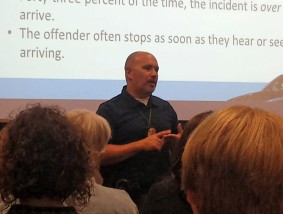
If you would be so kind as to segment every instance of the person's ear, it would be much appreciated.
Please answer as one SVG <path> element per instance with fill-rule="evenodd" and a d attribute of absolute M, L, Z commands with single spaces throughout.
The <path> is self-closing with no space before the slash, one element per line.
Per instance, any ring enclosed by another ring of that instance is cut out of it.
<path fill-rule="evenodd" d="M 130 80 L 132 79 L 132 69 L 128 67 L 127 66 L 125 70 L 126 78 Z"/>
<path fill-rule="evenodd" d="M 190 204 L 194 214 L 198 214 L 198 199 L 196 193 L 191 191 L 187 191 L 186 194 L 186 198 L 189 204 Z"/>

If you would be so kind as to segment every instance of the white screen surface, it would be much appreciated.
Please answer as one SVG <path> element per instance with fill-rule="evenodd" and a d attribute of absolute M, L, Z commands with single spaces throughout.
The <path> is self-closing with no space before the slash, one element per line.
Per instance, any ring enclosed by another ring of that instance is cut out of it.
<path fill-rule="evenodd" d="M 174 100 L 223 101 L 247 93 L 261 90 L 265 84 L 281 74 L 283 69 L 283 30 L 282 26 L 283 14 L 282 1 L 260 0 L 255 1 L 230 0 L 92 0 L 0 0 L 0 29 L 1 33 L 0 66 L 0 98 L 25 99 L 108 99 L 119 93 L 124 83 L 124 73 L 123 68 L 126 57 L 132 52 L 139 50 L 149 51 L 155 55 L 160 65 L 159 81 L 155 94 L 165 99 Z"/>

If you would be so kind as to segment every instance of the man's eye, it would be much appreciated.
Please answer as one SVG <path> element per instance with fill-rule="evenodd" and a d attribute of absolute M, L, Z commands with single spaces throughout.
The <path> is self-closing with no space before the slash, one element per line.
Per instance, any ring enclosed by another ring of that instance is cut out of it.
<path fill-rule="evenodd" d="M 144 66 L 143 68 L 146 70 L 151 70 L 152 68 L 152 66 Z"/>
<path fill-rule="evenodd" d="M 158 72 L 159 68 L 158 66 L 156 67 L 155 67 L 151 65 L 148 65 L 143 67 L 144 69 L 149 71 L 153 69 L 156 71 L 154 72 Z"/>

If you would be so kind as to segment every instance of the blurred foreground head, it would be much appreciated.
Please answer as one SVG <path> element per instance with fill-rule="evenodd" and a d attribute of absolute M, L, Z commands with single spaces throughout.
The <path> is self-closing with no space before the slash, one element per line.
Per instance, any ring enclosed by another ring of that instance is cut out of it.
<path fill-rule="evenodd" d="M 7 126 L 1 147 L 0 184 L 0 193 L 4 202 L 9 205 L 18 199 L 22 202 L 31 199 L 47 199 L 64 202 L 68 198 L 77 205 L 86 205 L 91 194 L 91 185 L 89 181 L 92 173 L 89 164 L 88 156 L 83 146 L 84 142 L 77 135 L 69 123 L 62 110 L 57 107 L 43 107 L 38 104 L 29 107 L 18 114 Z"/>
<path fill-rule="evenodd" d="M 111 129 L 106 119 L 98 115 L 94 112 L 89 110 L 83 109 L 79 109 L 75 110 L 67 111 L 66 115 L 70 122 L 81 136 L 84 140 L 85 144 L 84 146 L 90 158 L 91 164 L 94 172 L 94 176 L 96 183 L 103 184 L 103 179 L 99 171 L 100 167 L 100 159 L 106 145 L 111 137 Z"/>
<path fill-rule="evenodd" d="M 97 151 L 97 152 L 101 153 L 104 149 L 106 145 L 111 137 L 111 129 L 106 119 L 98 115 L 94 112 L 89 110 L 83 109 L 75 109 L 77 110 L 72 110 L 67 112 L 66 115 L 70 122 L 82 136 L 84 139 L 87 145 L 86 145 L 89 150 Z"/>
<path fill-rule="evenodd" d="M 205 214 L 210 213 L 216 214 L 231 213 L 239 214 L 262 213 L 276 214 L 283 213 L 283 119 L 279 116 L 266 111 L 242 106 L 234 106 L 219 111 L 212 114 L 198 126 L 189 139 L 182 157 L 182 186 L 195 213 Z"/>

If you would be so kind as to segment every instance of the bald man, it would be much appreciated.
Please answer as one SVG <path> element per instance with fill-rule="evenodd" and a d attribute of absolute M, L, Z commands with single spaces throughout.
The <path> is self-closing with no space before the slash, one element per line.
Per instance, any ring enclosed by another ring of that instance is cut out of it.
<path fill-rule="evenodd" d="M 144 199 L 150 186 L 155 182 L 159 181 L 161 177 L 168 171 L 169 165 L 169 151 L 170 143 L 167 139 L 171 139 L 178 132 L 177 128 L 178 124 L 177 114 L 168 102 L 152 95 L 157 85 L 159 68 L 157 60 L 151 53 L 140 51 L 129 54 L 125 64 L 125 76 L 127 85 L 123 87 L 121 94 L 101 104 L 98 109 L 97 113 L 107 119 L 112 129 L 112 138 L 106 148 L 102 156 L 102 173 L 104 180 L 104 185 L 113 187 L 126 189 L 139 208 L 141 208 Z"/>

